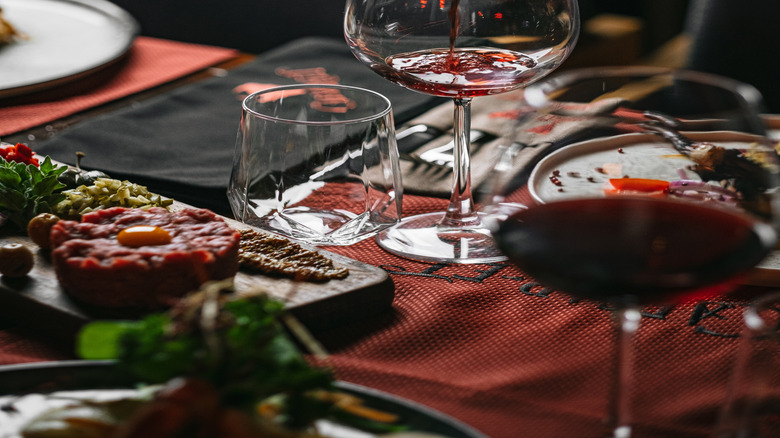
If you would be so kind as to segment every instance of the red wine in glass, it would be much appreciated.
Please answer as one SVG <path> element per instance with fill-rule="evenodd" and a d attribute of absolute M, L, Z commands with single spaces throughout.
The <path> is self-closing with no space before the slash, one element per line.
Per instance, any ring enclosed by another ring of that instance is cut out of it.
<path fill-rule="evenodd" d="M 581 298 L 617 302 L 628 299 L 638 304 L 666 303 L 714 296 L 728 291 L 776 245 L 777 237 L 772 226 L 735 209 L 669 199 L 615 196 L 599 199 L 575 199 L 540 205 L 515 213 L 499 226 L 494 235 L 498 247 L 520 268 L 541 282 Z"/>
<path fill-rule="evenodd" d="M 427 48 L 423 50 L 394 54 L 385 58 L 385 62 L 371 65 L 375 71 L 390 81 L 410 89 L 431 95 L 463 99 L 508 92 L 548 74 L 558 63 L 551 65 L 536 60 L 544 57 L 555 59 L 562 58 L 567 47 L 553 48 L 546 47 L 528 54 L 504 48 L 488 47 L 456 47 L 461 21 L 459 11 L 460 0 L 453 0 L 447 15 L 449 22 L 449 48 Z"/>
<path fill-rule="evenodd" d="M 437 96 L 460 98 L 471 98 L 510 91 L 547 73 L 545 70 L 536 69 L 537 61 L 532 57 L 515 51 L 494 49 L 433 49 L 415 52 L 398 54 L 387 58 L 385 68 L 375 68 L 377 72 L 389 80 L 410 89 Z"/>

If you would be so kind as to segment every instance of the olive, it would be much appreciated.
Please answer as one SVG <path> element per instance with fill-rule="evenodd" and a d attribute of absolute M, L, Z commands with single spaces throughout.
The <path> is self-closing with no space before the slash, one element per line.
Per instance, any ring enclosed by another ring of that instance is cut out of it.
<path fill-rule="evenodd" d="M 66 186 L 66 188 L 71 189 L 84 185 L 92 185 L 99 178 L 108 178 L 107 174 L 103 172 L 95 170 L 91 171 L 87 171 L 71 168 L 66 170 L 58 177 L 58 181 Z"/>
<path fill-rule="evenodd" d="M 59 175 L 58 181 L 66 186 L 66 188 L 70 189 L 74 188 L 78 186 L 77 179 L 81 172 L 79 169 L 69 168 Z"/>
<path fill-rule="evenodd" d="M 52 226 L 60 220 L 59 217 L 51 213 L 41 213 L 32 218 L 27 225 L 27 232 L 32 241 L 41 248 L 50 250 L 51 246 L 50 234 Z"/>
<path fill-rule="evenodd" d="M 10 277 L 21 277 L 30 272 L 34 264 L 34 260 L 33 253 L 24 245 L 16 243 L 10 243 L 0 247 L 0 274 Z"/>
<path fill-rule="evenodd" d="M 99 178 L 110 178 L 107 174 L 101 171 L 94 170 L 92 171 L 86 171 L 88 172 L 81 171 L 80 175 L 77 176 L 76 179 L 77 186 L 82 185 L 92 185 Z"/>
<path fill-rule="evenodd" d="M 82 152 L 76 152 L 76 163 L 75 168 L 70 168 L 66 170 L 58 177 L 58 181 L 66 186 L 67 189 L 73 189 L 82 185 L 92 185 L 99 178 L 109 178 L 109 176 L 103 172 L 95 170 L 91 171 L 83 171 L 80 166 L 81 159 L 86 155 Z"/>

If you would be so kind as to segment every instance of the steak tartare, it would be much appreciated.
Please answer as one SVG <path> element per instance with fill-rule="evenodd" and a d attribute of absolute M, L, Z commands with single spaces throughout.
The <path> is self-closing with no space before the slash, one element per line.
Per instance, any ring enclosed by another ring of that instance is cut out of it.
<path fill-rule="evenodd" d="M 235 275 L 238 269 L 238 254 L 240 234 L 210 210 L 190 208 L 175 212 L 156 207 L 146 210 L 117 207 L 84 214 L 80 222 L 63 220 L 54 225 L 51 231 L 53 265 L 60 284 L 71 297 L 83 303 L 97 307 L 147 310 L 164 308 L 173 304 L 177 298 L 197 289 L 206 281 L 223 279 Z M 141 232 L 127 233 L 133 229 Z M 120 234 L 131 235 L 124 238 Z"/>

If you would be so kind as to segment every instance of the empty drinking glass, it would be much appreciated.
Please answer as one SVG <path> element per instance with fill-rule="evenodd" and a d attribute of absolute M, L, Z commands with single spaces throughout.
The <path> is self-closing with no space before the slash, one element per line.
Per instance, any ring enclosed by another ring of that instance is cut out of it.
<path fill-rule="evenodd" d="M 398 222 L 401 216 L 402 189 L 391 105 L 387 98 L 370 90 L 340 85 L 293 85 L 266 89 L 250 95 L 244 101 L 228 192 L 228 197 L 236 220 L 313 245 L 349 245 L 365 239 Z"/>

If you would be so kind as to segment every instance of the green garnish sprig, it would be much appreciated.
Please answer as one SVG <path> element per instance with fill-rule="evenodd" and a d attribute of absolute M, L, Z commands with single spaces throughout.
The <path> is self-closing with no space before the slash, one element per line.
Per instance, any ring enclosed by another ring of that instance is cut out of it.
<path fill-rule="evenodd" d="M 85 359 L 98 360 L 115 359 L 122 370 L 130 373 L 142 382 L 149 384 L 163 383 L 177 377 L 190 377 L 209 381 L 219 392 L 224 405 L 249 410 L 259 401 L 274 397 L 286 400 L 279 420 L 291 428 L 307 427 L 315 420 L 327 415 L 328 406 L 310 396 L 313 391 L 333 389 L 334 377 L 329 369 L 312 367 L 295 344 L 287 335 L 279 321 L 285 305 L 264 295 L 255 295 L 238 299 L 226 299 L 218 284 L 208 284 L 200 291 L 183 299 L 168 313 L 150 315 L 139 321 L 98 321 L 87 324 L 79 334 L 77 345 L 79 355 Z"/>
<path fill-rule="evenodd" d="M 66 170 L 67 166 L 54 165 L 48 155 L 38 168 L 34 165 L 7 161 L 0 157 L 0 213 L 8 218 L 10 223 L 21 229 L 25 229 L 30 219 L 39 214 L 50 212 L 53 206 L 63 200 L 65 196 L 60 193 L 66 186 L 58 181 L 59 175 Z"/>

